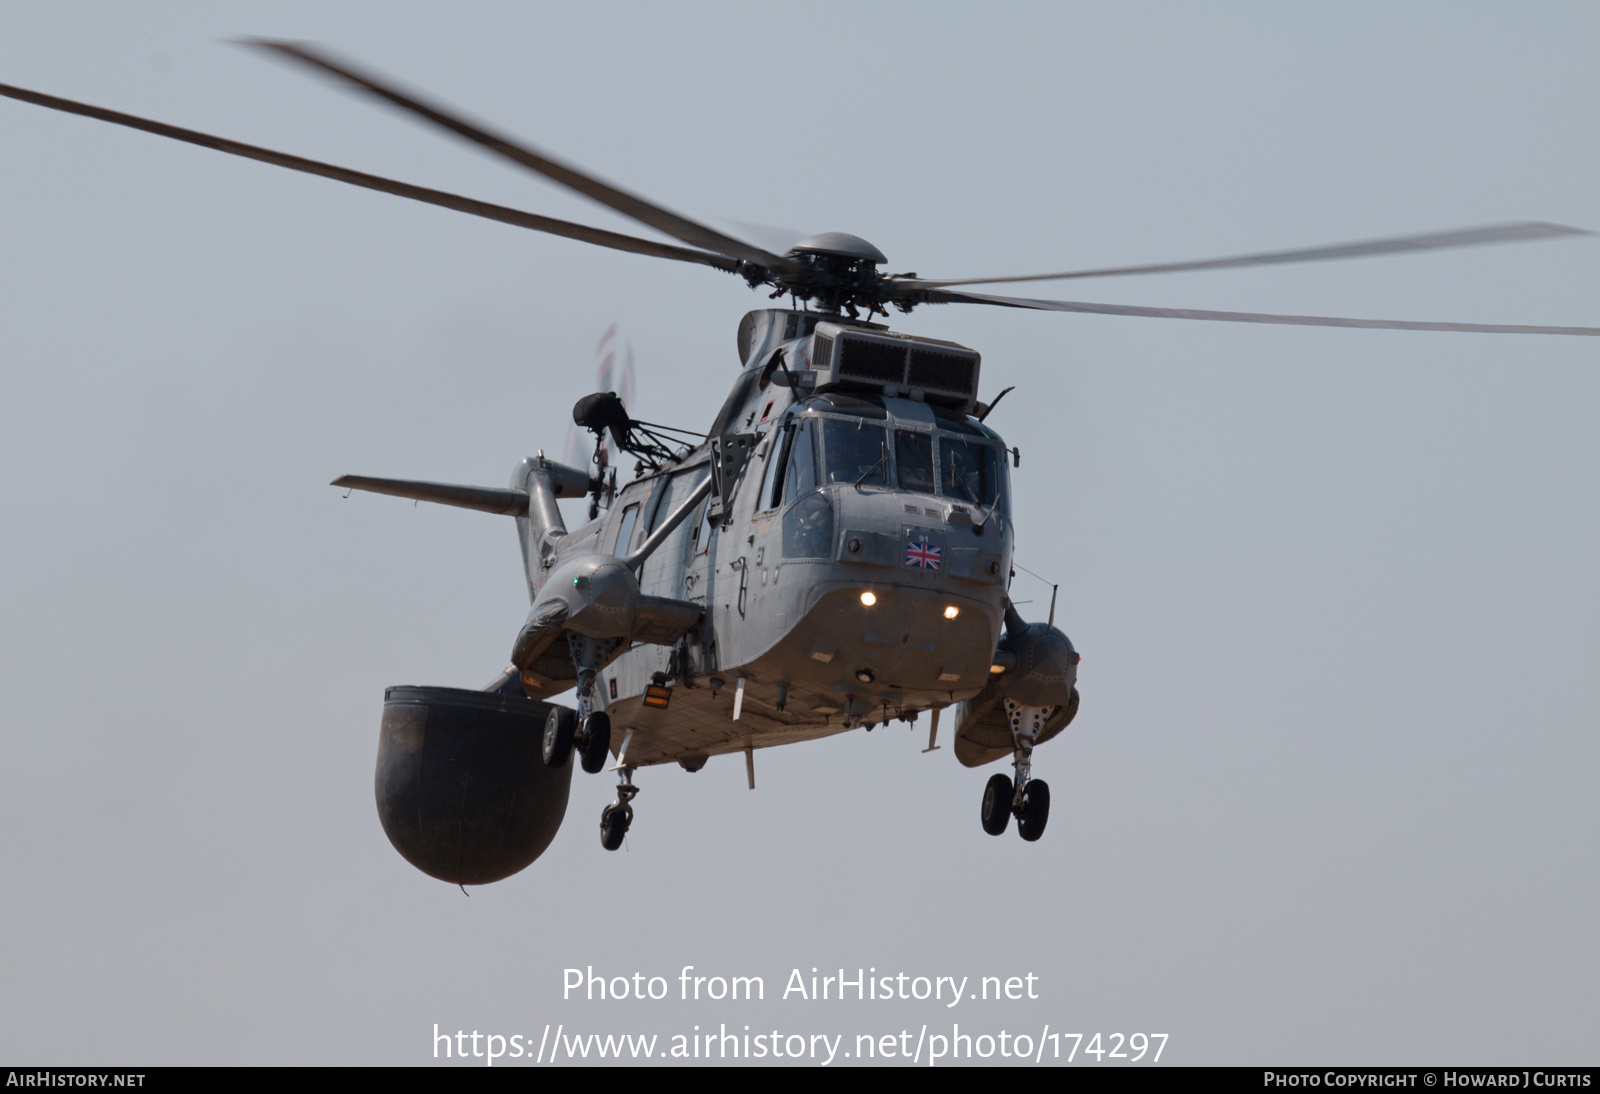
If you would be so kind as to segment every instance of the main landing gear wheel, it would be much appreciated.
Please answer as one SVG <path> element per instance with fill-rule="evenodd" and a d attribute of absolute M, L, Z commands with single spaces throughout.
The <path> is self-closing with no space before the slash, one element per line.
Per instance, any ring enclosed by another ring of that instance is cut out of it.
<path fill-rule="evenodd" d="M 1031 780 L 1024 786 L 1022 803 L 1018 811 L 1018 832 L 1025 841 L 1037 841 L 1043 833 L 1048 819 L 1050 803 L 1049 785 L 1041 780 Z"/>
<path fill-rule="evenodd" d="M 997 773 L 991 777 L 987 784 L 983 795 L 981 817 L 983 828 L 990 835 L 998 836 L 1006 830 L 1011 815 L 1014 790 L 1012 780 L 1006 775 Z"/>
<path fill-rule="evenodd" d="M 608 757 L 611 732 L 609 716 L 604 712 L 591 713 L 583 720 L 581 737 L 581 766 L 587 773 L 596 773 L 602 770 Z"/>
<path fill-rule="evenodd" d="M 542 743 L 542 758 L 547 767 L 561 768 L 567 764 L 573 748 L 578 722 L 576 711 L 567 708 L 553 707 L 547 717 Z"/>
<path fill-rule="evenodd" d="M 614 803 L 605 807 L 602 812 L 600 823 L 601 842 L 604 849 L 611 851 L 617 850 L 621 845 L 632 821 L 632 810 L 630 805 Z"/>

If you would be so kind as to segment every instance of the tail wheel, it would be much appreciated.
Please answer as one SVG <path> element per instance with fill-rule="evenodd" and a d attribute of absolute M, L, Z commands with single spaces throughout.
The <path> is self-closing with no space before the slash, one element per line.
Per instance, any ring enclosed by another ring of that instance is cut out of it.
<path fill-rule="evenodd" d="M 583 741 L 581 755 L 581 766 L 587 773 L 596 773 L 602 770 L 608 757 L 611 732 L 609 716 L 603 712 L 592 712 L 583 721 Z"/>
<path fill-rule="evenodd" d="M 1018 831 L 1024 840 L 1035 841 L 1041 837 L 1047 824 L 1050 804 L 1050 794 L 1048 784 L 1040 780 L 1032 780 L 1024 787 L 1023 802 L 1018 817 Z"/>
<path fill-rule="evenodd" d="M 569 708 L 553 707 L 546 720 L 542 744 L 542 759 L 547 766 L 555 768 L 565 767 L 570 757 L 577 729 L 577 713 Z"/>
<path fill-rule="evenodd" d="M 1006 830 L 1011 814 L 1011 805 L 1014 792 L 1014 786 L 1009 776 L 997 773 L 990 778 L 985 789 L 982 802 L 981 820 L 984 831 L 991 835 L 998 836 Z"/>

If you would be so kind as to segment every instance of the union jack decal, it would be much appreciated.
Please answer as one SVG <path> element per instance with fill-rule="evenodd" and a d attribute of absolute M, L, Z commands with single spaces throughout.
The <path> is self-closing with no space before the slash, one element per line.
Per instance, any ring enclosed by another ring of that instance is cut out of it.
<path fill-rule="evenodd" d="M 909 567 L 919 567 L 925 569 L 939 570 L 940 564 L 941 547 L 931 546 L 924 540 L 907 542 L 905 565 Z"/>

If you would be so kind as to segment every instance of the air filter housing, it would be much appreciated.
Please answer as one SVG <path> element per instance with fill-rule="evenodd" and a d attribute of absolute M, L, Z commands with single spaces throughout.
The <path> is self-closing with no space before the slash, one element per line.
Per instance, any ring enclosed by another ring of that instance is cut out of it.
<path fill-rule="evenodd" d="M 893 333 L 828 322 L 817 323 L 810 354 L 811 367 L 816 371 L 818 390 L 831 387 L 872 388 L 890 396 L 908 396 L 972 411 L 977 401 L 981 356 L 974 350 L 946 341 L 910 337 Z"/>

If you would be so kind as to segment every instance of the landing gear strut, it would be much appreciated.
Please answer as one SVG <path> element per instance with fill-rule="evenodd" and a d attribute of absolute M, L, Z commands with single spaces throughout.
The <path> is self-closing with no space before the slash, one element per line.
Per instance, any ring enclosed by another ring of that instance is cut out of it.
<path fill-rule="evenodd" d="M 621 768 L 616 801 L 604 807 L 600 820 L 601 843 L 605 850 L 614 851 L 620 847 L 633 819 L 631 801 L 639 792 L 632 782 L 633 767 Z"/>
<path fill-rule="evenodd" d="M 1011 815 L 1017 816 L 1019 834 L 1027 841 L 1037 841 L 1043 833 L 1049 816 L 1050 794 L 1048 784 L 1031 778 L 1031 754 L 1036 740 L 1043 731 L 1054 707 L 1024 707 L 1007 699 L 1005 706 L 1013 738 L 1013 758 L 1015 780 L 1003 774 L 993 775 L 986 786 L 982 805 L 981 818 L 984 830 L 991 835 L 999 835 L 1005 831 Z"/>

